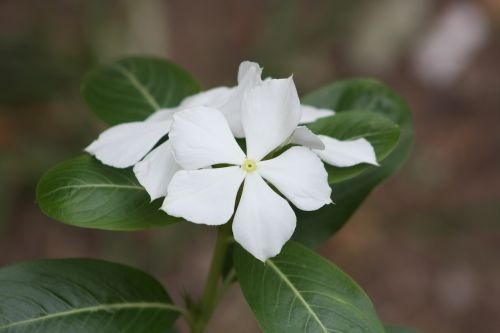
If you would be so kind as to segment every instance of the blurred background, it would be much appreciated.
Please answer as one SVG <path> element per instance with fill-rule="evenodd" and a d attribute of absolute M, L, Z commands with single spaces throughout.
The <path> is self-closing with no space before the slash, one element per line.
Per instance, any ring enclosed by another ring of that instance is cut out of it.
<path fill-rule="evenodd" d="M 497 332 L 500 325 L 500 0 L 463 1 L 453 0 L 324 0 L 255 1 L 68 0 L 0 0 L 0 266 L 31 258 L 58 257 L 96 257 L 139 266 L 161 279 L 178 301 L 184 288 L 200 295 L 205 272 L 208 268 L 214 233 L 213 229 L 183 224 L 138 233 L 117 233 L 79 229 L 63 225 L 44 216 L 35 203 L 35 185 L 42 174 L 56 163 L 77 155 L 105 126 L 84 110 L 78 87 L 82 77 L 94 64 L 127 54 L 149 54 L 169 58 L 191 72 L 206 87 L 235 84 L 238 63 L 245 59 L 257 61 L 272 75 L 283 76 L 293 73 L 300 92 L 305 93 L 332 81 L 348 77 L 371 76 L 384 81 L 408 100 L 414 111 L 416 144 L 411 158 L 402 171 L 374 192 L 347 225 L 319 250 L 359 282 L 371 297 L 384 322 L 413 327 L 428 333 Z M 228 293 L 210 326 L 210 332 L 260 332 L 236 285 Z"/>

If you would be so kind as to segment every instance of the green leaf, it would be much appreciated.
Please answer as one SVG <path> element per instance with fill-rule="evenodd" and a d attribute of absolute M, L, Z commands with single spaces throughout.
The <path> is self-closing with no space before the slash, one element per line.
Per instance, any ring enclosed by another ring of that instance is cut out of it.
<path fill-rule="evenodd" d="M 128 57 L 106 64 L 100 65 L 89 73 L 85 78 L 82 85 L 82 94 L 88 109 L 109 125 L 114 125 L 120 123 L 144 120 L 148 116 L 159 109 L 178 105 L 182 99 L 199 91 L 200 87 L 190 74 L 171 62 L 161 59 L 146 57 Z"/>
<path fill-rule="evenodd" d="M 311 250 L 292 241 L 286 244 L 281 253 L 277 257 L 267 260 L 265 264 L 256 259 L 239 246 L 236 248 L 234 262 L 240 284 L 244 295 L 255 315 L 263 331 L 267 333 L 295 333 L 363 332 L 378 333 L 385 333 L 384 329 L 379 320 L 370 300 L 360 287 L 348 276 L 328 261 Z"/>
<path fill-rule="evenodd" d="M 379 164 L 383 161 L 397 145 L 400 133 L 399 126 L 385 117 L 373 112 L 367 111 L 354 111 L 352 112 L 342 112 L 337 115 L 321 119 L 308 126 L 314 133 L 329 136 L 341 140 L 352 140 L 360 138 L 365 138 L 373 145 Z M 367 164 L 363 164 L 351 167 L 342 168 L 325 165 L 329 175 L 329 183 L 334 184 L 353 177 L 370 168 L 373 169 L 378 167 Z"/>
<path fill-rule="evenodd" d="M 297 212 L 299 222 L 293 238 L 310 246 L 316 246 L 328 239 L 343 226 L 372 190 L 376 186 L 388 178 L 401 168 L 408 157 L 413 144 L 413 127 L 410 109 L 403 99 L 398 96 L 391 90 L 377 81 L 364 79 L 353 79 L 338 82 L 323 88 L 306 96 L 301 102 L 318 107 L 333 109 L 337 112 L 339 117 L 342 113 L 362 110 L 374 112 L 385 117 L 399 126 L 400 132 L 399 141 L 396 148 L 386 157 L 380 167 L 375 167 L 367 169 L 356 177 L 334 184 L 332 198 L 335 204 L 327 206 L 315 212 Z M 315 128 L 316 124 L 311 124 L 311 128 Z M 343 178 L 340 173 L 339 178 Z"/>
<path fill-rule="evenodd" d="M 39 182 L 37 189 L 37 200 L 43 212 L 49 216 L 63 223 L 81 227 L 111 230 L 136 230 L 156 226 L 160 226 L 172 223 L 178 220 L 159 210 L 161 204 L 160 200 L 150 203 L 150 199 L 146 191 L 137 181 L 131 169 L 119 169 L 103 165 L 93 157 L 87 156 L 83 156 L 63 162 L 46 173 Z"/>
<path fill-rule="evenodd" d="M 171 299 L 160 283 L 144 272 L 118 264 L 103 261 L 84 259 L 65 259 L 61 260 L 40 260 L 24 262 L 0 269 L 0 333 L 25 333 L 29 332 L 48 333 L 95 333 L 135 332 L 163 333 L 178 317 L 180 309 L 173 305 Z"/>
<path fill-rule="evenodd" d="M 386 332 L 387 333 L 419 333 L 418 331 L 413 329 L 400 327 L 392 326 L 385 326 Z"/>

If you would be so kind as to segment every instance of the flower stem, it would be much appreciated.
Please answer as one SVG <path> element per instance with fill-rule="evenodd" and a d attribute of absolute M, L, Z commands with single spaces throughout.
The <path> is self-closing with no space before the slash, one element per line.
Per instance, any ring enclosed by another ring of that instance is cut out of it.
<path fill-rule="evenodd" d="M 192 328 L 192 333 L 202 333 L 204 330 L 219 300 L 218 293 L 219 279 L 222 272 L 225 257 L 230 239 L 231 231 L 231 223 L 227 223 L 217 228 L 217 237 L 211 264 L 201 301 L 200 300 L 199 313 L 195 316 Z"/>

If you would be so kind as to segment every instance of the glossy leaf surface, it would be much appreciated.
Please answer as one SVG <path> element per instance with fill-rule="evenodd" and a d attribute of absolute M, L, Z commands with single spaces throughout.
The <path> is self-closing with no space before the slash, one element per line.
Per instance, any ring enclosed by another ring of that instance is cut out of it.
<path fill-rule="evenodd" d="M 325 333 L 340 332 L 385 333 L 384 329 L 379 320 L 371 302 L 368 297 L 358 285 L 347 275 L 328 261 L 311 250 L 292 241 L 287 243 L 279 255 L 268 260 L 264 263 L 256 259 L 239 246 L 235 250 L 234 262 L 240 284 L 246 299 L 254 313 L 264 333 Z"/>
<path fill-rule="evenodd" d="M 37 200 L 43 212 L 49 216 L 61 222 L 80 227 L 93 228 L 109 230 L 135 230 L 164 225 L 174 222 L 178 220 L 159 210 L 161 203 L 161 199 L 151 203 L 146 190 L 138 183 L 131 169 L 119 169 L 103 165 L 92 156 L 82 156 L 77 158 L 63 162 L 46 173 L 39 182 L 37 189 Z"/>
<path fill-rule="evenodd" d="M 0 269 L 0 333 L 69 333 L 113 333 L 117 332 L 128 333 L 146 332 L 151 333 L 163 333 L 178 318 L 179 310 L 173 305 L 169 296 L 160 284 L 148 274 L 126 266 L 102 261 L 85 259 L 63 259 L 61 260 L 40 260 L 24 262 Z"/>
<path fill-rule="evenodd" d="M 399 170 L 409 156 L 413 143 L 413 127 L 410 109 L 406 103 L 390 89 L 377 81 L 364 79 L 352 79 L 338 82 L 320 89 L 304 97 L 303 103 L 322 108 L 334 109 L 339 115 L 345 112 L 367 111 L 374 112 L 385 117 L 399 126 L 400 132 L 398 144 L 384 160 L 380 167 L 370 167 L 357 176 L 332 185 L 332 198 L 335 203 L 314 212 L 297 212 L 299 224 L 293 238 L 310 246 L 316 246 L 328 239 L 343 226 L 374 188 Z M 318 125 L 314 123 L 308 126 L 312 128 Z M 340 171 L 338 176 L 342 178 Z M 336 179 L 335 175 L 330 177 Z"/>
<path fill-rule="evenodd" d="M 148 57 L 128 57 L 95 67 L 85 78 L 82 85 L 82 95 L 89 110 L 110 126 L 120 123 L 144 120 L 148 116 L 159 109 L 176 106 L 182 99 L 199 91 L 199 86 L 190 74 L 176 65 L 166 60 Z"/>

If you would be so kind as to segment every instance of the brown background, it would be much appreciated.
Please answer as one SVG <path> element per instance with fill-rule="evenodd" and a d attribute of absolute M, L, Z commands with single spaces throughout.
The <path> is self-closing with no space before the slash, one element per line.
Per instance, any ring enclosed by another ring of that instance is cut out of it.
<path fill-rule="evenodd" d="M 100 122 L 84 110 L 78 91 L 81 76 L 95 64 L 121 55 L 143 53 L 169 57 L 193 73 L 205 87 L 234 83 L 238 62 L 247 59 L 261 62 L 268 74 L 285 76 L 292 73 L 302 94 L 336 79 L 366 75 L 385 81 L 408 100 L 414 111 L 416 143 L 411 159 L 400 173 L 375 191 L 345 228 L 319 250 L 357 280 L 371 296 L 384 322 L 414 327 L 430 333 L 498 332 L 500 321 L 500 1 L 365 0 L 303 1 L 161 1 L 157 0 L 139 1 L 74 1 L 1 0 L 0 5 L 0 266 L 31 258 L 56 257 L 98 257 L 138 266 L 152 273 L 164 282 L 177 300 L 183 288 L 199 293 L 208 264 L 214 234 L 212 229 L 181 224 L 162 229 L 136 233 L 114 233 L 79 229 L 63 225 L 44 217 L 34 202 L 35 184 L 43 172 L 58 162 L 76 155 L 104 128 Z M 236 286 L 231 289 L 210 327 L 210 332 L 259 332 Z"/>

